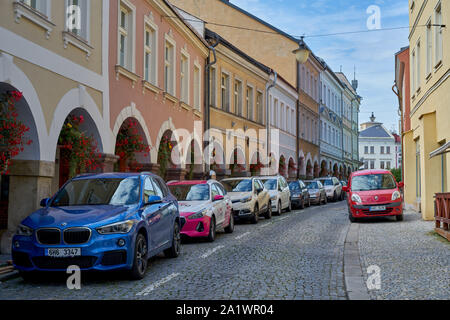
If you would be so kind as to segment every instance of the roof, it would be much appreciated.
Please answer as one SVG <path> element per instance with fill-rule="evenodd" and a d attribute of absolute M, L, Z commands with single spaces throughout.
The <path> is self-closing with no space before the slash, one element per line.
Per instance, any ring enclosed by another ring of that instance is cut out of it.
<path fill-rule="evenodd" d="M 360 132 L 359 135 L 362 138 L 372 138 L 370 137 L 379 138 L 390 138 L 392 137 L 390 133 L 380 124 L 381 125 L 375 125 L 368 128 Z"/>
<path fill-rule="evenodd" d="M 341 72 L 335 72 L 336 76 L 340 79 L 343 84 L 348 87 L 349 90 L 356 96 L 358 96 L 357 92 L 354 89 L 350 83 L 345 75 Z"/>
<path fill-rule="evenodd" d="M 269 74 L 272 72 L 272 69 L 261 63 L 248 55 L 226 40 L 218 34 L 206 28 L 205 31 L 205 39 L 209 40 L 210 39 L 216 40 L 221 44 L 236 53 L 240 56 L 266 73 Z"/>
<path fill-rule="evenodd" d="M 370 169 L 368 170 L 362 170 L 354 172 L 350 175 L 354 176 L 358 176 L 374 174 L 391 174 L 391 172 L 387 170 L 377 169 Z"/>

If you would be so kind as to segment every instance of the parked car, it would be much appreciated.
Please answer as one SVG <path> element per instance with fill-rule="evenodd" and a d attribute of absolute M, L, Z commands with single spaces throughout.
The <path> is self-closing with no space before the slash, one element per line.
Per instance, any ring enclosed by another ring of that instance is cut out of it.
<path fill-rule="evenodd" d="M 272 215 L 272 207 L 269 194 L 264 188 L 264 186 L 260 180 L 254 177 L 250 178 L 231 178 L 222 180 L 221 182 L 231 199 L 232 203 L 234 218 L 237 220 L 248 219 L 255 224 L 257 223 L 261 214 L 267 219 L 271 219 Z"/>
<path fill-rule="evenodd" d="M 223 229 L 227 233 L 232 233 L 234 230 L 234 218 L 232 212 L 232 203 L 223 186 L 218 182 L 213 179 L 208 181 L 184 181 L 170 182 L 168 186 L 171 192 L 178 200 L 180 215 L 186 221 L 181 231 L 182 235 L 190 237 L 205 237 L 208 241 L 213 242 L 216 237 L 216 231 Z"/>
<path fill-rule="evenodd" d="M 311 201 L 308 189 L 305 184 L 302 180 L 296 180 L 289 182 L 289 186 L 291 193 L 291 202 L 293 207 L 296 208 L 301 207 L 299 208 L 304 209 L 306 205 L 307 206 L 309 207 L 311 205 Z"/>
<path fill-rule="evenodd" d="M 343 188 L 347 186 L 347 181 L 341 180 L 340 182 Z M 345 193 L 343 189 L 343 199 L 347 198 L 346 197 L 346 191 Z"/>
<path fill-rule="evenodd" d="M 338 201 L 342 201 L 344 198 L 344 194 L 342 190 L 342 186 L 339 180 L 335 177 L 329 177 L 327 178 L 319 178 L 318 180 L 323 184 L 328 200 L 334 201 L 334 202 Z"/>
<path fill-rule="evenodd" d="M 319 180 L 311 180 L 309 181 L 305 181 L 306 186 L 308 190 L 311 201 L 311 203 L 318 204 L 316 205 L 321 205 L 322 203 L 327 204 L 328 200 L 327 201 L 327 196 L 324 188 L 322 184 Z"/>
<path fill-rule="evenodd" d="M 405 185 L 401 182 L 397 183 L 391 172 L 386 170 L 364 170 L 352 173 L 349 179 L 349 185 L 343 189 L 347 194 L 347 201 L 349 213 L 349 218 L 351 222 L 356 222 L 358 218 L 362 218 L 386 216 L 395 216 L 397 221 L 403 221 L 403 199 L 400 190 Z"/>
<path fill-rule="evenodd" d="M 264 189 L 265 188 L 269 194 L 272 207 L 272 212 L 280 216 L 283 210 L 290 212 L 292 208 L 291 201 L 291 195 L 290 191 L 289 186 L 284 177 L 280 176 L 272 176 L 270 177 L 261 177 L 259 178 L 264 185 Z"/>
<path fill-rule="evenodd" d="M 177 201 L 161 178 L 150 173 L 112 173 L 108 174 L 92 174 L 79 176 L 69 181 L 51 198 L 42 200 L 40 204 L 43 208 L 33 213 L 20 223 L 12 242 L 12 257 L 14 265 L 25 279 L 30 277 L 32 271 L 66 271 L 68 266 L 77 265 L 82 270 L 106 270 L 127 269 L 133 279 L 142 279 L 147 271 L 147 259 L 162 252 L 168 257 L 178 257 L 180 250 L 180 232 L 182 224 L 179 214 Z"/>

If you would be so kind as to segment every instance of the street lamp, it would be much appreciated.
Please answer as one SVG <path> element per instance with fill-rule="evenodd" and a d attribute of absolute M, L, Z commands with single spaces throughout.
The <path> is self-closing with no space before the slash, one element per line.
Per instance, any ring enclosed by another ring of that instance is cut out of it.
<path fill-rule="evenodd" d="M 297 111 L 296 115 L 297 131 L 297 139 L 296 143 L 297 155 L 297 162 L 299 165 L 299 143 L 298 139 L 300 136 L 300 125 L 299 121 L 300 111 L 300 65 L 306 63 L 310 55 L 311 51 L 307 46 L 304 41 L 304 37 L 302 36 L 299 42 L 299 48 L 298 48 L 291 52 L 296 55 L 297 65 L 297 90 L 299 94 L 299 98 L 297 101 Z M 297 165 L 297 179 L 300 175 L 300 167 L 301 166 Z"/>
<path fill-rule="evenodd" d="M 296 56 L 297 61 L 301 64 L 304 64 L 308 59 L 311 52 L 304 42 L 304 37 L 302 36 L 299 43 L 299 48 L 294 50 L 292 53 L 294 53 Z"/>

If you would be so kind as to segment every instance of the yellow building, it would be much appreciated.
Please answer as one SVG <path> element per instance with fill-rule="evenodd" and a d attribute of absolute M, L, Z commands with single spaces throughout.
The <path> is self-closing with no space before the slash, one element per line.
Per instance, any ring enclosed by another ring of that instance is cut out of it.
<path fill-rule="evenodd" d="M 265 156 L 263 143 L 266 139 L 265 132 L 260 130 L 266 130 L 266 110 L 265 106 L 266 88 L 271 73 L 270 69 L 245 54 L 219 35 L 207 29 L 205 33 L 208 42 L 215 46 L 216 62 L 210 69 L 210 120 L 211 136 L 214 137 L 213 167 L 219 177 L 226 175 L 250 175 L 254 164 L 258 163 L 258 155 L 261 162 Z"/>
<path fill-rule="evenodd" d="M 450 2 L 445 0 L 409 0 L 410 21 L 411 29 L 409 37 L 410 45 L 411 113 L 411 130 L 404 134 L 405 151 L 404 149 L 405 181 L 409 181 L 405 186 L 406 199 L 415 199 L 414 203 L 408 203 L 422 212 L 424 220 L 434 220 L 434 193 L 449 192 L 450 176 L 448 172 L 450 165 L 450 156 L 444 152 L 449 149 L 450 135 L 450 35 L 448 28 L 450 13 Z"/>
<path fill-rule="evenodd" d="M 19 119 L 30 129 L 26 136 L 32 141 L 13 161 L 9 175 L 1 177 L 2 197 L 0 215 L 4 218 L 0 230 L 1 246 L 0 251 L 4 253 L 10 251 L 10 239 L 20 221 L 39 207 L 40 200 L 51 196 L 59 187 L 59 152 L 58 139 L 65 121 L 69 115 L 84 117 L 83 130 L 96 140 L 99 151 L 108 164 L 105 169 L 112 168 L 112 163 L 115 159 L 109 123 L 108 42 L 109 0 L 96 1 L 80 0 L 53 1 L 49 0 L 2 0 L 0 6 L 0 93 L 15 90 L 23 92 L 23 98 L 16 105 Z"/>

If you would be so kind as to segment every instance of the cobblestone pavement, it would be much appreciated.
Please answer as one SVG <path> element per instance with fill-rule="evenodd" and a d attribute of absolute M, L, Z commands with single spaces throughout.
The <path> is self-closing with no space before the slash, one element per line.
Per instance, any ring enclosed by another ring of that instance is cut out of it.
<path fill-rule="evenodd" d="M 185 243 L 182 248 L 182 254 L 176 259 L 155 258 L 150 261 L 146 277 L 140 281 L 131 281 L 122 273 L 93 274 L 83 275 L 81 290 L 68 290 L 65 284 L 65 275 L 55 278 L 54 274 L 44 277 L 36 283 L 26 283 L 20 278 L 0 283 L 0 299 L 201 299 L 337 299 L 346 299 L 343 270 L 343 254 L 345 235 L 349 225 L 345 201 L 283 214 L 281 217 L 274 217 L 270 220 L 261 219 L 257 225 L 245 224 L 238 224 L 233 234 L 220 233 L 214 243 L 198 241 Z"/>
<path fill-rule="evenodd" d="M 367 266 L 377 265 L 381 272 L 381 290 L 369 290 L 371 299 L 450 299 L 450 244 L 437 236 L 431 234 L 434 228 L 434 222 L 426 222 L 422 220 L 420 214 L 412 212 L 405 212 L 405 218 L 403 222 L 397 222 L 391 218 L 385 218 L 360 223 L 359 236 L 359 244 L 360 256 L 364 276 L 367 281 Z"/>

